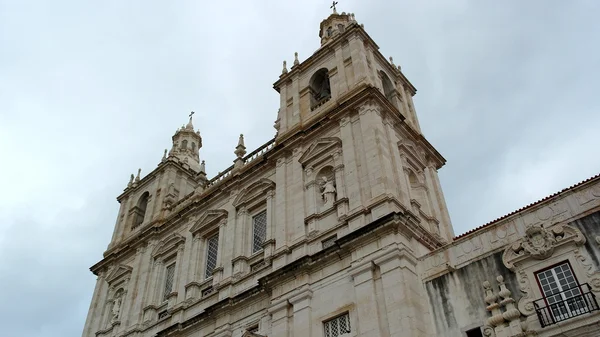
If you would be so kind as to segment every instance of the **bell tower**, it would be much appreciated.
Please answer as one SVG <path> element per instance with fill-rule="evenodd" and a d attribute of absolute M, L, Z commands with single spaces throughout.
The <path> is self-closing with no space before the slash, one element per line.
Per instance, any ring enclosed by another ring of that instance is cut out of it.
<path fill-rule="evenodd" d="M 324 125 L 338 119 L 341 127 L 338 133 L 342 143 L 355 142 L 343 150 L 352 151 L 356 157 L 356 172 L 360 172 L 355 185 L 348 181 L 347 186 L 361 186 L 354 193 L 361 198 L 349 198 L 349 212 L 354 207 L 372 208 L 372 201 L 387 197 L 395 199 L 381 212 L 392 212 L 401 209 L 408 210 L 421 220 L 423 226 L 446 240 L 452 240 L 454 234 L 436 172 L 445 164 L 445 160 L 425 138 L 422 134 L 412 98 L 416 93 L 416 89 L 403 74 L 400 66 L 395 65 L 392 57 L 386 58 L 380 52 L 378 46 L 365 30 L 363 25 L 358 23 L 353 13 L 337 12 L 334 1 L 333 11 L 319 26 L 320 47 L 311 55 L 301 62 L 296 52 L 291 68 L 284 60 L 281 74 L 273 87 L 280 95 L 280 105 L 274 127 L 277 131 L 275 141 L 279 143 L 289 142 L 309 134 L 326 133 Z"/>

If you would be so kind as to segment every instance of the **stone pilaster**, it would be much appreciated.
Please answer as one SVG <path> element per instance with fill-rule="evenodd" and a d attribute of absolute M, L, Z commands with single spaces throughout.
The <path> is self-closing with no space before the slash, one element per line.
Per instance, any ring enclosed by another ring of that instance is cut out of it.
<path fill-rule="evenodd" d="M 287 300 L 283 300 L 275 303 L 267 310 L 272 317 L 272 326 L 271 328 L 272 336 L 283 337 L 289 337 L 290 335 L 289 313 L 288 313 L 290 305 Z"/>
<path fill-rule="evenodd" d="M 272 189 L 266 192 L 266 235 L 264 245 L 264 254 L 265 260 L 269 261 L 274 251 L 275 247 L 275 241 L 274 236 L 276 227 L 274 213 L 275 215 L 274 199 L 275 193 Z"/>
<path fill-rule="evenodd" d="M 337 198 L 338 203 L 337 207 L 338 219 L 348 214 L 348 202 L 346 194 L 346 184 L 344 176 L 344 166 L 342 156 L 340 152 L 336 151 L 333 155 L 334 165 L 334 171 L 336 184 Z"/>
<path fill-rule="evenodd" d="M 217 284 L 221 282 L 223 278 L 223 269 L 224 262 L 223 258 L 225 251 L 226 247 L 225 242 L 225 235 L 227 228 L 227 218 L 223 218 L 220 222 L 218 226 L 219 226 L 218 233 L 218 244 L 216 268 L 213 274 L 213 284 Z"/>
<path fill-rule="evenodd" d="M 342 146 L 342 150 L 344 167 L 344 171 L 346 178 L 347 186 L 346 190 L 349 201 L 349 209 L 352 210 L 363 205 L 363 200 L 361 190 L 361 183 L 359 178 L 359 174 L 357 166 L 357 159 L 355 145 L 355 139 L 352 128 L 352 124 L 349 116 L 345 116 L 340 119 L 340 128 L 341 138 L 343 139 Z"/>
<path fill-rule="evenodd" d="M 382 336 L 382 331 L 379 322 L 376 291 L 373 276 L 373 266 L 372 262 L 366 262 L 352 267 L 349 272 L 353 279 L 357 306 L 358 328 L 358 335 L 366 337 L 378 337 Z"/>
<path fill-rule="evenodd" d="M 305 235 L 304 220 L 305 217 L 304 202 L 303 169 L 301 164 L 298 160 L 302 153 L 302 149 L 298 147 L 293 150 L 291 163 L 292 177 L 291 175 L 292 180 L 290 188 L 290 192 L 291 202 L 288 204 L 288 208 L 292 210 L 293 217 L 291 223 L 294 227 L 292 231 L 292 242 L 294 242 Z"/>
<path fill-rule="evenodd" d="M 99 272 L 93 294 L 91 303 L 89 309 L 85 324 L 84 329 L 83 337 L 88 337 L 95 336 L 95 333 L 98 329 L 99 324 L 98 323 L 99 311 L 102 310 L 104 301 L 101 300 L 102 294 L 105 292 L 108 285 L 105 280 L 104 272 Z"/>
<path fill-rule="evenodd" d="M 286 182 L 287 175 L 285 162 L 285 158 L 277 158 L 276 167 L 276 182 L 275 205 L 276 212 L 275 213 L 275 218 L 280 220 L 281 223 L 278 223 L 274 235 L 276 242 L 276 250 L 287 245 L 287 206 L 286 208 L 287 200 L 287 180 Z"/>
<path fill-rule="evenodd" d="M 348 91 L 348 82 L 346 77 L 346 73 L 343 54 L 343 49 L 339 46 L 335 51 L 335 62 L 337 69 L 337 75 L 336 86 L 338 95 L 342 95 Z"/>
<path fill-rule="evenodd" d="M 299 294 L 293 297 L 289 301 L 293 307 L 293 336 L 297 336 L 310 337 L 312 328 L 311 321 L 311 307 L 312 291 L 306 289 Z"/>
<path fill-rule="evenodd" d="M 385 305 L 388 317 L 390 337 L 411 336 L 426 336 L 427 329 L 423 320 L 425 312 L 423 303 L 424 299 L 421 296 L 421 284 L 416 271 L 416 259 L 410 252 L 405 249 L 392 249 L 389 253 L 374 260 L 374 263 L 379 266 L 382 284 L 384 293 L 388 295 L 385 298 Z"/>

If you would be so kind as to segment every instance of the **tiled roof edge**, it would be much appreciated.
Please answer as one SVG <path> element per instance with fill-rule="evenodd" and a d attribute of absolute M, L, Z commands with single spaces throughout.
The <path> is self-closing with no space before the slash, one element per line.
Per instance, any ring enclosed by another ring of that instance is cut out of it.
<path fill-rule="evenodd" d="M 470 230 L 464 233 L 454 237 L 454 240 L 456 240 L 470 234 L 480 230 L 502 220 L 508 217 L 523 211 L 534 206 L 539 204 L 549 199 L 571 190 L 586 183 L 595 179 L 600 178 L 600 174 L 591 177 L 578 183 L 553 194 L 552 194 L 519 209 L 509 213 L 494 220 L 485 224 Z"/>

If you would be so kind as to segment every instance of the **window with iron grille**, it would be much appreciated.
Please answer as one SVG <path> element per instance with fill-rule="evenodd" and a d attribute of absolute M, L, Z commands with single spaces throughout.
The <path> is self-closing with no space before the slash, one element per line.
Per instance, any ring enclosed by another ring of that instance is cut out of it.
<path fill-rule="evenodd" d="M 267 220 L 266 211 L 262 211 L 262 212 L 253 217 L 253 246 L 252 253 L 255 253 L 263 249 L 263 244 L 266 238 L 266 230 Z"/>
<path fill-rule="evenodd" d="M 173 287 L 175 272 L 175 265 L 174 263 L 166 267 L 166 274 L 164 288 L 163 297 L 163 301 L 167 301 L 168 297 L 172 291 Z"/>
<path fill-rule="evenodd" d="M 325 337 L 337 337 L 347 333 L 351 332 L 349 317 L 349 313 L 345 313 L 345 314 L 338 316 L 323 323 L 324 325 Z"/>
<path fill-rule="evenodd" d="M 583 287 L 577 281 L 569 263 L 567 262 L 536 273 L 537 278 L 543 294 L 546 308 L 542 309 L 540 313 L 546 321 L 558 322 L 590 312 L 594 307 L 584 292 L 587 289 Z M 538 305 L 538 300 L 534 304 Z"/>
<path fill-rule="evenodd" d="M 214 269 L 215 269 L 217 263 L 218 245 L 218 234 L 217 234 L 207 239 L 207 248 L 206 259 L 205 278 L 207 279 L 211 277 Z"/>
<path fill-rule="evenodd" d="M 337 235 L 332 236 L 322 241 L 322 245 L 323 249 L 325 249 L 335 245 L 335 241 L 337 240 Z"/>

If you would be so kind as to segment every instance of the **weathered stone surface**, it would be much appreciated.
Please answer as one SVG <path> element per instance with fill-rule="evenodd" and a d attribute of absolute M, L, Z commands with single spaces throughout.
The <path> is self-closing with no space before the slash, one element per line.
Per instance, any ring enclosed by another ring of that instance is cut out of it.
<path fill-rule="evenodd" d="M 248 154 L 241 135 L 232 151 L 233 165 L 209 180 L 199 153 L 202 143 L 199 131 L 193 131 L 192 118 L 172 136 L 173 145 L 155 170 L 144 177 L 133 177 L 122 194 L 114 234 L 102 260 L 90 268 L 98 277 L 83 333 L 83 337 L 208 336 L 313 336 L 463 336 L 466 329 L 481 328 L 487 336 L 526 336 L 536 331 L 549 336 L 562 330 L 593 331 L 594 314 L 544 330 L 536 320 L 532 302 L 541 297 L 535 272 L 568 260 L 579 283 L 589 282 L 595 292 L 600 291 L 600 215 L 600 182 L 598 177 L 455 240 L 437 172 L 446 161 L 421 134 L 412 98 L 416 91 L 397 66 L 383 56 L 352 14 L 334 13 L 320 25 L 321 48 L 307 59 L 285 68 L 274 87 L 280 94 L 280 106 L 275 123 L 277 137 Z"/>

